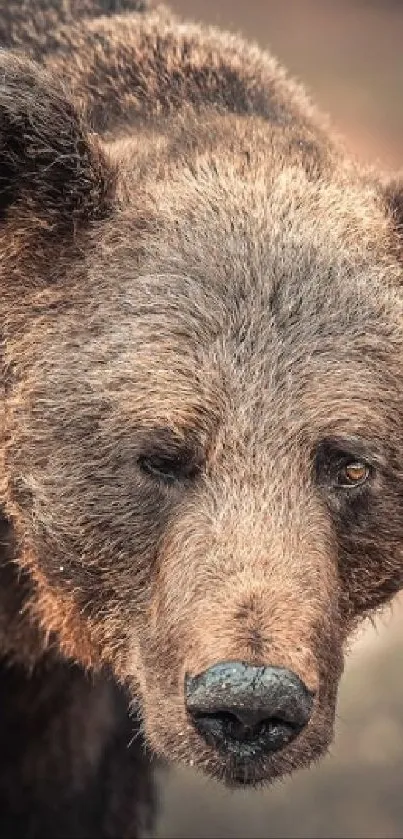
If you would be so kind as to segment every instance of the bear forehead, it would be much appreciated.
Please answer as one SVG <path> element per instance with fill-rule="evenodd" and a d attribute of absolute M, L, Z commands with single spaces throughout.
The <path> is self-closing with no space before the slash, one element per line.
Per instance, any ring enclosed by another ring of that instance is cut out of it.
<path fill-rule="evenodd" d="M 156 344 L 163 350 L 159 363 L 170 355 L 204 352 L 215 342 L 231 340 L 235 351 L 247 362 L 246 347 L 256 356 L 269 353 L 273 363 L 276 341 L 305 342 L 305 351 L 315 344 L 331 351 L 330 340 L 362 341 L 366 331 L 368 352 L 375 338 L 389 338 L 392 330 L 398 338 L 401 321 L 401 264 L 393 251 L 391 225 L 374 186 L 359 180 L 345 179 L 339 174 L 313 182 L 299 166 L 287 163 L 252 166 L 241 173 L 228 161 L 223 169 L 212 158 L 199 160 L 197 168 L 180 167 L 170 178 L 148 182 L 147 200 L 142 192 L 142 214 L 132 197 L 99 236 L 106 243 L 92 252 L 87 263 L 95 305 L 103 301 L 99 294 L 99 279 L 110 304 L 114 300 L 121 316 L 116 322 L 120 331 L 124 322 L 137 324 L 128 337 L 129 343 Z"/>
<path fill-rule="evenodd" d="M 320 299 L 336 312 L 357 306 L 357 298 L 361 295 L 366 303 L 370 287 L 373 309 L 384 305 L 384 296 L 401 283 L 401 264 L 393 251 L 391 223 L 378 184 L 307 134 L 282 127 L 282 132 L 254 117 L 243 120 L 227 115 L 214 132 L 214 119 L 206 117 L 204 125 L 175 128 L 173 137 L 157 135 L 154 139 L 158 152 L 159 167 L 148 166 L 151 156 L 147 137 L 145 162 L 135 142 L 126 138 L 120 164 L 121 213 L 104 230 L 112 242 L 108 255 L 113 282 L 118 274 L 130 284 L 133 277 L 149 276 L 148 289 L 160 297 L 159 281 L 166 291 L 167 310 L 171 299 L 184 305 L 206 292 L 228 312 L 241 303 L 245 312 L 253 305 L 256 318 L 260 299 L 267 309 L 267 295 L 273 297 L 273 288 L 282 287 L 281 297 L 290 305 L 300 296 L 315 307 Z M 306 157 L 315 161 L 319 155 L 321 161 L 312 168 L 306 168 Z M 144 292 L 144 283 L 137 284 L 139 299 Z"/>

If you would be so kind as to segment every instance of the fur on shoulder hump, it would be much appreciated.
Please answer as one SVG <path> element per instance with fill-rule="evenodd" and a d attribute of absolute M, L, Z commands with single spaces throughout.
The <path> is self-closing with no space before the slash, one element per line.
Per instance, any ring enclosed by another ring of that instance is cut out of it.
<path fill-rule="evenodd" d="M 211 27 L 182 22 L 164 6 L 149 4 L 147 0 L 0 0 L 0 46 L 19 50 L 46 65 L 52 74 L 68 80 L 73 99 L 96 133 L 114 133 L 136 122 L 169 116 L 185 109 L 258 116 L 280 127 L 292 124 L 320 127 L 322 121 L 302 88 L 291 80 L 270 54 L 236 36 Z"/>
<path fill-rule="evenodd" d="M 50 69 L 68 79 L 75 100 L 80 102 L 93 129 L 98 132 L 112 132 L 135 122 L 170 116 L 185 109 L 200 112 L 206 109 L 243 116 L 254 115 L 281 126 L 297 122 L 301 125 L 321 122 L 304 90 L 290 79 L 271 54 L 237 36 L 213 27 L 181 21 L 166 8 L 159 6 L 142 15 L 124 14 L 87 20 L 84 26 L 64 27 L 58 49 L 45 60 Z"/>
<path fill-rule="evenodd" d="M 58 44 L 54 34 L 60 26 L 71 26 L 84 19 L 91 19 L 101 16 L 108 16 L 136 12 L 145 12 L 148 8 L 148 0 L 0 0 L 0 48 L 20 49 L 39 60 Z"/>

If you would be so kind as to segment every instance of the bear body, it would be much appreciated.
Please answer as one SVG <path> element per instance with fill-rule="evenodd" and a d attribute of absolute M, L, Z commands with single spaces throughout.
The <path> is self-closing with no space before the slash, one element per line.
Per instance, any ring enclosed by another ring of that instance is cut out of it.
<path fill-rule="evenodd" d="M 4 837 L 27 836 L 49 837 L 136 836 L 151 825 L 151 815 L 156 811 L 150 759 L 145 754 L 141 741 L 136 742 L 136 722 L 129 718 L 127 698 L 110 677 L 88 678 L 81 668 L 51 660 L 43 661 L 28 677 L 24 667 L 1 663 L 1 723 L 2 761 L 0 777 L 1 833 Z"/>
<path fill-rule="evenodd" d="M 2 378 L 0 628 L 3 755 L 0 768 L 0 833 L 5 836 L 135 836 L 145 827 L 154 808 L 151 754 L 192 764 L 232 785 L 271 781 L 318 758 L 331 742 L 336 699 L 346 640 L 362 618 L 388 601 L 402 586 L 403 364 L 401 185 L 352 162 L 306 96 L 268 54 L 218 30 L 179 22 L 165 8 L 151 9 L 137 1 L 51 2 L 0 2 L 0 317 Z M 189 702 L 189 686 L 227 662 L 260 671 L 285 674 L 309 699 L 309 720 L 282 719 L 282 745 L 268 746 L 267 726 L 243 728 L 220 706 L 214 725 L 229 724 L 230 736 L 217 746 L 217 728 L 204 735 Z"/>

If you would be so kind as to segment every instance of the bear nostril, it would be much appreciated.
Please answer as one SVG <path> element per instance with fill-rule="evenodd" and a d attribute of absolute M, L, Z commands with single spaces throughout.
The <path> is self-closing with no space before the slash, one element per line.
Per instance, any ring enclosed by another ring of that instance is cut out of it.
<path fill-rule="evenodd" d="M 240 743 L 245 743 L 258 740 L 266 736 L 280 733 L 283 740 L 287 738 L 291 739 L 298 730 L 287 722 L 276 717 L 266 718 L 252 723 L 231 712 L 218 712 L 213 714 L 193 715 L 194 723 L 196 727 L 213 745 L 217 745 L 217 739 L 227 740 L 231 739 Z"/>
<path fill-rule="evenodd" d="M 226 662 L 218 664 L 196 677 L 185 677 L 185 688 L 187 711 L 196 729 L 210 745 L 223 751 L 237 751 L 248 743 L 267 753 L 284 747 L 300 732 L 310 719 L 313 703 L 313 696 L 296 674 L 281 668 L 251 666 L 243 662 Z"/>

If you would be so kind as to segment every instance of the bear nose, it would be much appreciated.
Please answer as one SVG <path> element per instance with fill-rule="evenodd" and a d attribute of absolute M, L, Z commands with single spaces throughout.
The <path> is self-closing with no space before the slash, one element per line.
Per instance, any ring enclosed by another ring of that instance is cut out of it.
<path fill-rule="evenodd" d="M 274 752 L 289 744 L 307 724 L 312 712 L 314 694 L 310 691 L 296 674 L 286 669 L 268 666 L 254 666 L 240 661 L 219 662 L 198 676 L 185 676 L 185 698 L 187 710 L 194 726 L 209 744 L 219 750 L 239 756 L 246 755 L 248 751 L 252 754 Z"/>

